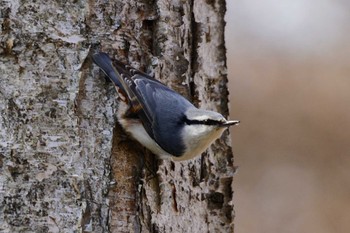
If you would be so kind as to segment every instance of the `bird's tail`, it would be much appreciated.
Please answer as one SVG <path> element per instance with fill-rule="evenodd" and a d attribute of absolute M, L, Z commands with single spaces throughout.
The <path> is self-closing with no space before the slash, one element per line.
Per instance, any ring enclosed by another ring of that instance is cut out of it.
<path fill-rule="evenodd" d="M 119 78 L 119 74 L 114 67 L 110 58 L 106 53 L 101 52 L 94 54 L 92 57 L 95 64 L 110 78 L 112 82 L 120 88 L 123 88 L 123 86 L 120 81 Z"/>

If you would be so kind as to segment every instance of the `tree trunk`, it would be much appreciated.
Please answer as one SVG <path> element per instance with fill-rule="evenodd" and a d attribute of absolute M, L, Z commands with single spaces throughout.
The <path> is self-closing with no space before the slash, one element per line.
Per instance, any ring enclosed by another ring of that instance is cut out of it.
<path fill-rule="evenodd" d="M 233 232 L 232 179 L 234 168 L 228 132 L 202 155 L 192 161 L 176 162 L 159 160 L 134 141 L 127 137 L 115 119 L 117 105 L 116 94 L 112 86 L 92 63 L 90 55 L 98 51 L 104 51 L 136 67 L 152 73 L 158 79 L 187 97 L 198 106 L 228 115 L 228 99 L 224 37 L 224 26 L 225 2 L 204 0 L 186 1 L 175 0 L 141 1 L 68 1 L 26 0 L 8 1 L 0 0 L 0 163 L 0 232 Z"/>

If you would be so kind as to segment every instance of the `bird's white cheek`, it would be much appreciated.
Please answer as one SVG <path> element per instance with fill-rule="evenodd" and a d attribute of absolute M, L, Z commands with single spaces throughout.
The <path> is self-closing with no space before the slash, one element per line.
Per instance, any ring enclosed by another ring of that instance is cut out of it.
<path fill-rule="evenodd" d="M 217 129 L 212 126 L 200 125 L 189 125 L 184 128 L 183 134 L 184 142 L 186 146 L 188 152 L 181 157 L 181 160 L 194 158 L 195 156 L 199 155 L 205 151 L 217 138 L 219 138 L 225 129 Z"/>

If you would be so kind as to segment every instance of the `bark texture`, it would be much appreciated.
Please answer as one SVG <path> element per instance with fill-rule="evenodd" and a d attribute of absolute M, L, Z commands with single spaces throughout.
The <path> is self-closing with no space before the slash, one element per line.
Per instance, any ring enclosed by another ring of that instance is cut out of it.
<path fill-rule="evenodd" d="M 201 156 L 194 160 L 183 162 L 160 161 L 139 145 L 127 137 L 116 121 L 114 116 L 117 106 L 114 89 L 91 63 L 90 55 L 101 50 L 151 74 L 174 89 L 186 96 L 198 106 L 228 115 L 227 102 L 228 98 L 224 38 L 224 26 L 225 2 L 221 0 L 172 1 L 168 0 L 146 1 L 72 1 L 22 0 L 8 1 L 0 0 L 0 228 L 0 232 L 233 232 L 232 178 L 234 167 L 228 132 Z"/>

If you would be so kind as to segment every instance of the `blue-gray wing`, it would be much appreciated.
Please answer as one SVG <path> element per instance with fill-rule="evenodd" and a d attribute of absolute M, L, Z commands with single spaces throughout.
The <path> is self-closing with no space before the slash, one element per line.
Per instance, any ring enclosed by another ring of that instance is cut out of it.
<path fill-rule="evenodd" d="M 107 75 L 124 93 L 127 97 L 130 105 L 130 112 L 138 116 L 147 132 L 165 151 L 175 156 L 181 156 L 184 151 L 185 146 L 181 136 L 181 129 L 183 126 L 184 113 L 187 109 L 195 107 L 189 101 L 179 94 L 153 78 L 142 72 L 124 64 L 118 61 L 112 62 L 107 54 L 103 53 L 98 53 L 93 56 L 94 61 Z"/>
<path fill-rule="evenodd" d="M 185 98 L 156 80 L 151 79 L 139 74 L 137 74 L 132 77 L 133 84 L 131 87 L 141 105 L 143 110 L 150 120 L 151 126 L 150 128 L 146 129 L 150 136 L 167 152 L 175 156 L 180 156 L 184 153 L 185 146 L 181 136 L 181 130 L 184 125 L 184 114 L 188 108 L 194 108 L 194 106 Z"/>

